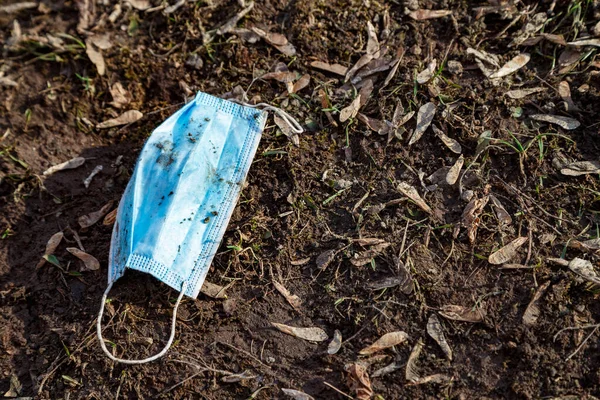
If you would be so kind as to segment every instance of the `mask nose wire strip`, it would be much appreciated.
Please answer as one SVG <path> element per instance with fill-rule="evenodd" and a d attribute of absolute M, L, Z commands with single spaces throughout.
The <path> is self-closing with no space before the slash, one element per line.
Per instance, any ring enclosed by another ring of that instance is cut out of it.
<path fill-rule="evenodd" d="M 280 108 L 270 105 L 266 103 L 259 103 L 254 105 L 246 103 L 242 101 L 230 100 L 244 106 L 252 108 L 256 108 L 261 109 L 265 111 L 271 111 L 275 113 L 280 117 L 281 117 L 294 133 L 299 134 L 303 133 L 304 130 L 295 118 Z"/>
<path fill-rule="evenodd" d="M 172 344 L 175 334 L 177 311 L 187 287 L 187 284 L 184 280 L 180 293 L 173 310 L 171 329 L 171 333 L 166 345 L 160 352 L 155 355 L 144 359 L 136 360 L 121 359 L 114 356 L 108 351 L 102 336 L 102 329 L 101 324 L 104 308 L 108 293 L 110 292 L 113 283 L 111 282 L 108 286 L 103 295 L 97 320 L 97 336 L 103 351 L 112 360 L 120 363 L 134 365 L 147 363 L 155 360 L 165 355 Z"/>

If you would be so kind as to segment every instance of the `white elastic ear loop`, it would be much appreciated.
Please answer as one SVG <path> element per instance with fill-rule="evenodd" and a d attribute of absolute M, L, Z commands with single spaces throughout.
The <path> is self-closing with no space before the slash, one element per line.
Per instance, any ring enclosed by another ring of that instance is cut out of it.
<path fill-rule="evenodd" d="M 101 323 L 107 296 L 111 289 L 114 282 L 110 283 L 103 294 L 100 309 L 97 320 L 97 337 L 104 352 L 111 360 L 125 364 L 144 364 L 155 360 L 165 355 L 171 346 L 174 339 L 175 333 L 177 311 L 187 287 L 185 280 L 182 284 L 182 288 L 174 307 L 171 328 L 171 333 L 167 343 L 163 349 L 157 354 L 147 358 L 139 360 L 135 360 L 121 359 L 114 356 L 108 351 L 102 336 L 102 330 Z"/>
<path fill-rule="evenodd" d="M 299 134 L 303 133 L 305 131 L 295 118 L 280 108 L 267 104 L 268 103 L 249 104 L 242 101 L 234 100 L 229 100 L 244 106 L 252 108 L 257 108 L 261 109 L 265 111 L 272 111 L 282 118 L 294 133 Z"/>

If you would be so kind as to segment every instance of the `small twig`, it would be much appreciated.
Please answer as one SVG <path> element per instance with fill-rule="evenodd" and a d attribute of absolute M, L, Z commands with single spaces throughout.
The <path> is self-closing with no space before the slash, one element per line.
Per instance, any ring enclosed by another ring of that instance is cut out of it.
<path fill-rule="evenodd" d="M 336 388 L 336 387 L 329 383 L 325 381 L 323 381 L 324 384 L 337 392 L 342 395 L 348 398 L 353 400 L 354 398 L 346 393 Z"/>
<path fill-rule="evenodd" d="M 365 329 L 366 329 L 367 325 L 365 325 L 354 334 L 354 335 L 342 342 L 342 344 L 348 343 L 349 342 L 355 338 Z"/>
<path fill-rule="evenodd" d="M 567 327 L 560 330 L 554 335 L 553 340 L 555 342 L 558 335 L 568 330 L 591 329 L 589 328 L 599 328 L 600 326 L 600 324 L 590 324 L 592 325 L 575 326 Z"/>
<path fill-rule="evenodd" d="M 580 351 L 590 338 L 600 327 L 600 326 L 597 325 L 593 330 L 582 342 L 572 354 L 568 356 L 565 360 L 565 362 L 568 361 Z"/>

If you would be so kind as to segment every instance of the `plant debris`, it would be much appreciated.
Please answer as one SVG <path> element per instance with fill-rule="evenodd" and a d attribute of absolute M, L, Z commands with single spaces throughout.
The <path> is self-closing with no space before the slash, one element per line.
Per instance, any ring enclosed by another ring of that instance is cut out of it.
<path fill-rule="evenodd" d="M 276 289 L 286 300 L 294 309 L 298 310 L 302 307 L 302 302 L 300 298 L 296 295 L 292 295 L 282 284 L 274 280 L 273 284 Z"/>
<path fill-rule="evenodd" d="M 531 119 L 539 121 L 551 123 L 557 125 L 566 130 L 572 130 L 576 129 L 581 125 L 580 122 L 573 118 L 555 115 L 535 114 L 530 116 Z"/>
<path fill-rule="evenodd" d="M 452 361 L 453 354 L 451 349 L 449 345 L 446 340 L 443 330 L 442 326 L 436 314 L 432 314 L 429 318 L 427 324 L 427 332 L 438 344 L 449 361 Z"/>
<path fill-rule="evenodd" d="M 83 216 L 79 217 L 78 221 L 82 229 L 83 228 L 87 228 L 95 224 L 107 214 L 113 205 L 113 201 L 110 201 L 99 210 Z"/>
<path fill-rule="evenodd" d="M 374 353 L 403 343 L 408 340 L 408 334 L 402 331 L 398 331 L 396 332 L 392 332 L 385 334 L 380 338 L 372 344 L 361 350 L 358 354 L 365 355 L 369 355 Z"/>
<path fill-rule="evenodd" d="M 475 323 L 484 321 L 486 314 L 482 304 L 480 307 L 468 308 L 458 305 L 446 305 L 441 308 L 439 314 L 448 319 L 452 320 Z"/>
<path fill-rule="evenodd" d="M 302 339 L 309 341 L 315 342 L 319 342 L 327 340 L 328 338 L 327 334 L 321 328 L 315 327 L 294 327 L 278 323 L 271 322 L 272 325 L 280 331 L 289 335 Z"/>
<path fill-rule="evenodd" d="M 540 285 L 526 309 L 523 315 L 523 323 L 527 326 L 531 326 L 535 325 L 539 317 L 541 312 L 539 308 L 539 301 L 550 285 L 550 281 L 548 281 L 541 285 Z"/>
<path fill-rule="evenodd" d="M 60 164 L 53 166 L 49 168 L 45 171 L 43 173 L 44 176 L 49 176 L 59 171 L 70 169 L 74 169 L 79 167 L 85 163 L 86 159 L 82 157 L 76 157 L 72 159 Z"/>
<path fill-rule="evenodd" d="M 435 104 L 430 102 L 420 107 L 417 116 L 417 125 L 414 132 L 409 141 L 409 146 L 414 144 L 419 140 L 430 125 L 436 112 L 436 108 Z"/>
<path fill-rule="evenodd" d="M 355 398 L 358 400 L 369 400 L 373 397 L 373 392 L 369 376 L 366 369 L 362 364 L 355 363 L 346 367 L 347 374 L 348 378 L 348 385 L 356 394 Z"/>
<path fill-rule="evenodd" d="M 340 331 L 335 329 L 334 333 L 333 338 L 329 344 L 328 346 L 327 353 L 331 355 L 336 354 L 340 350 L 342 343 L 342 335 Z"/>
<path fill-rule="evenodd" d="M 282 392 L 292 399 L 295 400 L 313 400 L 315 399 L 311 396 L 301 391 L 296 390 L 294 389 L 282 388 Z"/>
<path fill-rule="evenodd" d="M 123 113 L 119 117 L 107 120 L 95 126 L 98 129 L 104 129 L 111 128 L 117 126 L 133 123 L 139 120 L 143 117 L 142 113 L 136 110 L 131 110 Z"/>
<path fill-rule="evenodd" d="M 83 261 L 85 266 L 81 271 L 97 271 L 100 267 L 100 263 L 96 258 L 89 254 L 77 248 L 70 247 L 66 249 L 66 250 L 73 255 Z"/>
<path fill-rule="evenodd" d="M 515 257 L 517 250 L 529 239 L 526 237 L 519 237 L 490 255 L 488 259 L 488 263 L 496 265 L 503 264 L 509 261 Z"/>
<path fill-rule="evenodd" d="M 64 237 L 63 231 L 58 232 L 51 236 L 46 245 L 45 251 L 43 256 L 36 266 L 36 270 L 41 267 L 45 264 L 47 256 L 53 255 L 60 243 Z"/>

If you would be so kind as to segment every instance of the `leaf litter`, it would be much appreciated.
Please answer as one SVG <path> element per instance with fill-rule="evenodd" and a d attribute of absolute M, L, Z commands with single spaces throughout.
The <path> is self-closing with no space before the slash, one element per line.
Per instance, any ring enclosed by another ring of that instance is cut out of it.
<path fill-rule="evenodd" d="M 539 317 L 541 313 L 539 306 L 539 302 L 541 298 L 544 294 L 550 285 L 550 281 L 548 281 L 538 287 L 532 299 L 528 305 L 524 313 L 522 318 L 523 322 L 526 326 L 532 326 L 536 324 Z"/>
<path fill-rule="evenodd" d="M 420 107 L 418 111 L 417 118 L 417 125 L 414 132 L 409 141 L 409 146 L 414 144 L 420 139 L 432 122 L 436 112 L 436 107 L 434 103 L 430 102 Z"/>
<path fill-rule="evenodd" d="M 95 271 L 100 269 L 100 263 L 96 258 L 89 254 L 77 248 L 71 247 L 66 249 L 70 253 L 84 262 L 84 268 L 80 271 Z"/>
<path fill-rule="evenodd" d="M 327 353 L 331 355 L 336 354 L 340 350 L 342 343 L 342 335 L 340 331 L 336 329 L 334 332 L 333 338 L 332 339 L 328 346 Z"/>
<path fill-rule="evenodd" d="M 469 308 L 463 306 L 457 305 L 445 305 L 440 308 L 439 314 L 448 319 L 458 321 L 475 323 L 482 322 L 486 316 L 486 312 L 481 303 L 479 307 Z"/>
<path fill-rule="evenodd" d="M 445 337 L 442 326 L 439 319 L 436 314 L 432 314 L 429 318 L 427 324 L 427 332 L 436 342 L 440 347 L 448 360 L 452 362 L 453 353 Z"/>
<path fill-rule="evenodd" d="M 504 65 L 497 71 L 493 73 L 489 76 L 491 80 L 492 79 L 501 78 L 509 75 L 524 67 L 530 60 L 530 55 L 526 53 L 522 53 L 524 54 L 520 54 L 512 59 Z"/>
<path fill-rule="evenodd" d="M 498 265 L 503 264 L 509 261 L 515 257 L 517 250 L 529 239 L 526 237 L 519 237 L 490 255 L 487 261 L 491 264 Z"/>
<path fill-rule="evenodd" d="M 45 264 L 47 256 L 53 255 L 60 243 L 64 237 L 63 231 L 58 232 L 51 236 L 46 245 L 45 251 L 43 256 L 36 266 L 36 270 L 41 267 Z"/>
<path fill-rule="evenodd" d="M 397 331 L 385 334 L 380 338 L 370 345 L 366 347 L 359 352 L 360 355 L 369 355 L 382 350 L 401 344 L 407 341 L 409 337 L 408 334 L 402 331 Z"/>
<path fill-rule="evenodd" d="M 141 119 L 143 115 L 140 111 L 134 110 L 130 110 L 125 112 L 116 118 L 110 119 L 96 125 L 96 129 L 105 129 L 114 127 L 128 124 L 133 123 Z"/>
<path fill-rule="evenodd" d="M 75 157 L 75 158 L 49 168 L 45 171 L 43 173 L 44 176 L 49 176 L 55 173 L 63 170 L 74 169 L 79 167 L 85 163 L 86 159 L 82 157 Z"/>
<path fill-rule="evenodd" d="M 321 342 L 327 340 L 328 336 L 324 330 L 320 328 L 316 327 L 295 327 L 273 322 L 271 322 L 272 326 L 276 328 L 280 331 L 289 335 L 305 340 L 313 342 Z"/>
<path fill-rule="evenodd" d="M 276 289 L 286 300 L 294 309 L 299 310 L 301 309 L 302 303 L 301 299 L 296 295 L 291 294 L 287 288 L 285 287 L 280 283 L 275 280 L 274 279 L 273 284 Z"/>
<path fill-rule="evenodd" d="M 78 221 L 82 229 L 83 228 L 87 228 L 95 224 L 107 214 L 113 205 L 113 201 L 110 201 L 99 210 L 83 216 L 79 217 Z"/>
<path fill-rule="evenodd" d="M 346 366 L 348 385 L 353 391 L 357 395 L 354 397 L 358 400 L 370 400 L 373 395 L 373 390 L 371 384 L 370 378 L 367 371 L 366 367 L 358 363 L 354 363 Z"/>
<path fill-rule="evenodd" d="M 579 121 L 574 118 L 556 115 L 538 114 L 534 114 L 529 117 L 534 120 L 539 121 L 545 122 L 557 125 L 566 130 L 572 130 L 576 129 L 581 125 Z"/>

